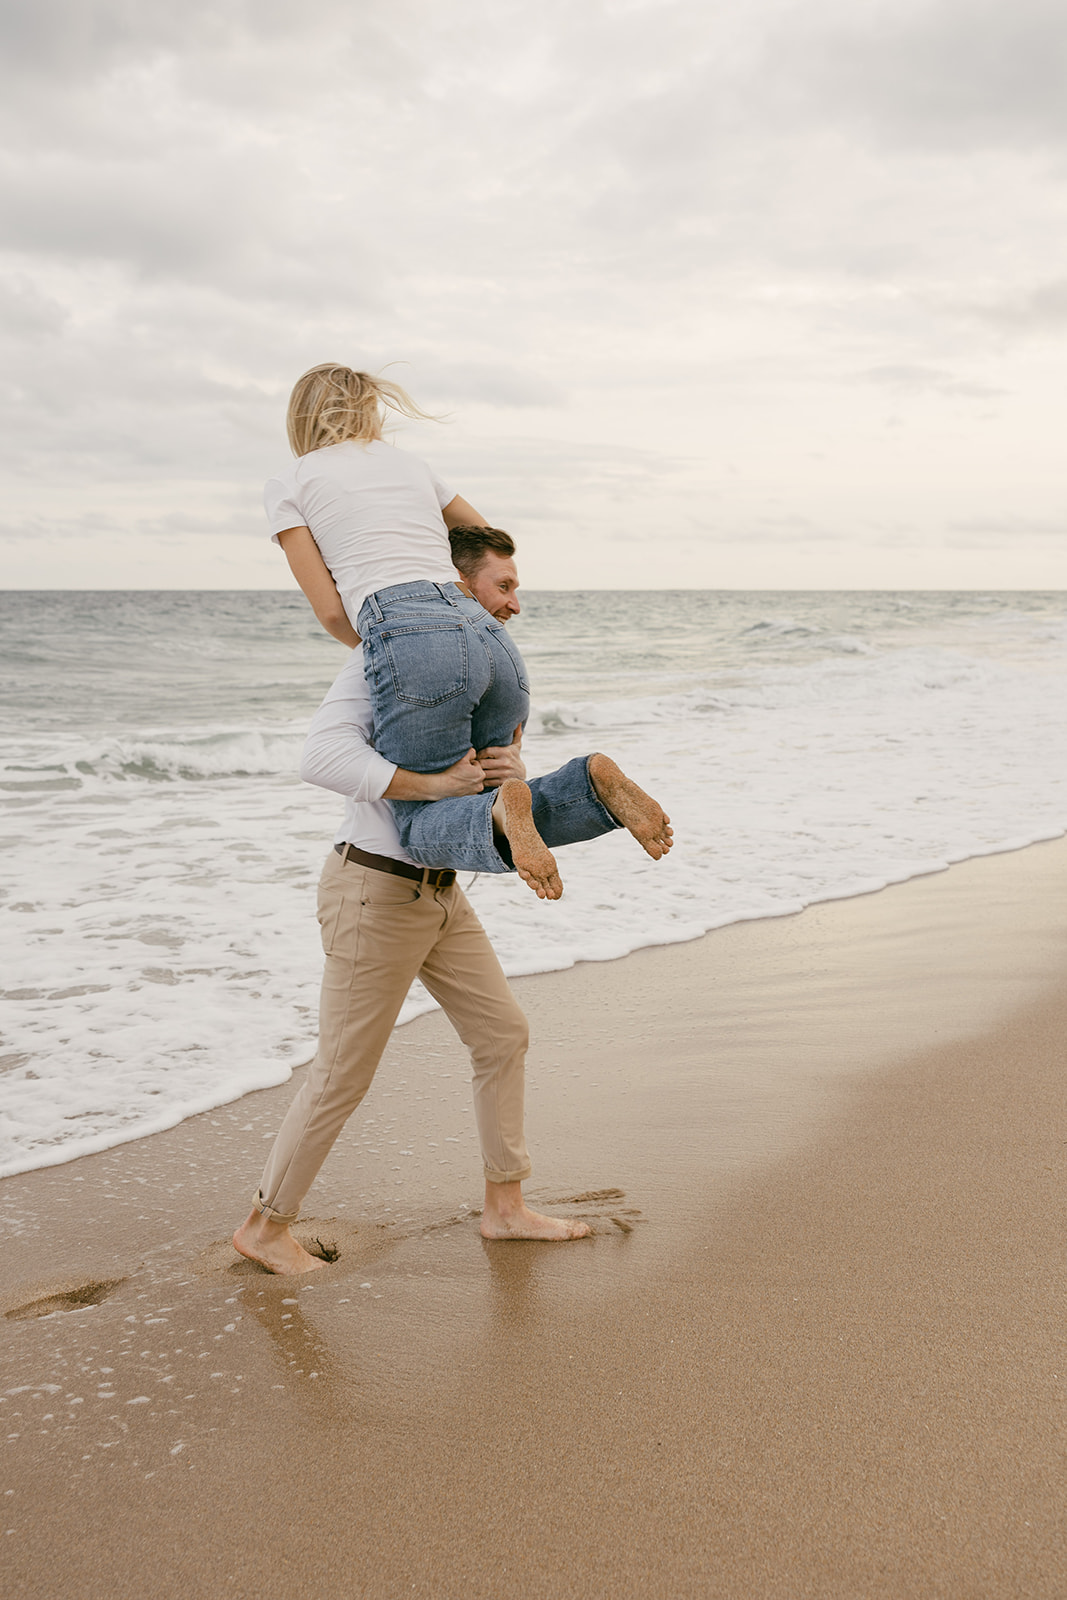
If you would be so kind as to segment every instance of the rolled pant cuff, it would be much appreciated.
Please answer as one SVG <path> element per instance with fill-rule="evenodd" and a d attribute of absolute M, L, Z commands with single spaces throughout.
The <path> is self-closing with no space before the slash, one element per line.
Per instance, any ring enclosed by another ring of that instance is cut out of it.
<path fill-rule="evenodd" d="M 253 1207 L 269 1219 L 280 1224 L 291 1225 L 298 1220 L 299 1212 L 287 1214 L 270 1205 L 263 1199 L 261 1191 L 257 1190 L 253 1200 Z"/>
<path fill-rule="evenodd" d="M 499 1184 L 525 1181 L 532 1173 L 532 1165 L 528 1162 L 523 1168 L 511 1170 L 500 1170 L 484 1167 L 486 1181 Z"/>

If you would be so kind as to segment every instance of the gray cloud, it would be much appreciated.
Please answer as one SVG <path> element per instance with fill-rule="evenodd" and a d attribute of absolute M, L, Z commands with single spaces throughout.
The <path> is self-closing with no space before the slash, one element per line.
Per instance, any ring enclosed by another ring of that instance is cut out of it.
<path fill-rule="evenodd" d="M 481 363 L 459 360 L 444 363 L 436 352 L 425 350 L 418 354 L 419 381 L 423 385 L 427 403 L 433 406 L 438 396 L 447 397 L 449 404 L 468 402 L 512 409 L 557 408 L 565 402 L 567 394 L 563 381 L 532 371 L 486 362 Z M 387 374 L 403 384 L 405 380 L 403 369 L 390 367 Z"/>
<path fill-rule="evenodd" d="M 295 375 L 322 358 L 391 369 L 426 404 L 455 418 L 442 447 L 411 435 L 509 521 L 549 530 L 575 514 L 607 544 L 645 537 L 652 518 L 675 538 L 790 543 L 833 537 L 878 542 L 865 504 L 892 501 L 898 525 L 941 531 L 968 508 L 958 457 L 906 474 L 884 422 L 885 396 L 981 400 L 1008 393 L 1031 441 L 1048 425 L 1038 339 L 1067 320 L 1067 288 L 1044 275 L 1062 191 L 1064 21 L 1046 0 L 826 1 L 813 10 L 771 0 L 709 8 L 698 0 L 546 0 L 534 11 L 515 0 L 326 1 L 299 13 L 282 0 L 191 0 L 178 11 L 130 0 L 46 0 L 7 8 L 0 30 L 0 216 L 0 464 L 12 513 L 78 520 L 77 502 L 112 491 L 119 523 L 216 517 L 220 540 L 239 537 L 238 501 L 257 519 L 259 483 L 284 455 L 283 402 Z M 978 423 L 974 406 L 928 407 L 961 430 Z"/>
<path fill-rule="evenodd" d="M 1014 290 L 992 301 L 969 308 L 974 316 L 1006 332 L 1054 335 L 1067 329 L 1067 279 L 1057 279 L 1031 287 Z"/>
<path fill-rule="evenodd" d="M 908 145 L 967 146 L 1062 144 L 1067 131 L 1067 38 L 1060 0 L 917 0 L 871 0 L 804 12 L 771 40 L 767 56 L 788 106 L 807 111 L 818 108 L 827 121 L 845 117 L 854 124 Z"/>
<path fill-rule="evenodd" d="M 170 56 L 208 55 L 216 57 L 255 50 L 258 41 L 272 44 L 317 38 L 328 30 L 334 38 L 358 31 L 374 39 L 379 29 L 369 9 L 333 0 L 324 0 L 307 14 L 298 13 L 284 0 L 184 0 L 180 8 L 144 4 L 142 0 L 8 0 L 0 17 L 3 71 L 15 80 L 33 73 L 50 84 L 94 81 L 107 77 L 128 64 Z"/>
<path fill-rule="evenodd" d="M 446 427 L 437 431 L 423 430 L 418 446 L 467 497 L 481 495 L 487 502 L 478 508 L 498 517 L 496 508 L 518 493 L 528 509 L 539 503 L 542 511 L 525 510 L 526 518 L 535 521 L 538 515 L 559 519 L 566 517 L 569 501 L 576 497 L 610 504 L 634 496 L 653 497 L 700 466 L 699 460 L 654 450 L 554 437 L 519 436 L 496 440 L 490 456 L 488 438 L 454 438 Z"/>
<path fill-rule="evenodd" d="M 150 38 L 173 37 L 180 25 L 178 15 L 138 4 L 136 0 L 46 0 L 41 5 L 31 0 L 11 0 L 0 17 L 0 38 L 5 75 L 23 78 L 29 73 L 53 82 L 93 76 L 143 48 Z"/>
<path fill-rule="evenodd" d="M 898 394 L 936 393 L 950 397 L 985 400 L 1005 396 L 1006 390 L 976 381 L 961 379 L 944 370 L 920 365 L 888 364 L 869 368 L 856 374 L 860 380 L 875 384 Z"/>
<path fill-rule="evenodd" d="M 954 548 L 1001 548 L 1019 543 L 1028 544 L 1032 539 L 1062 542 L 1067 535 L 1067 510 L 1056 515 L 1037 517 L 1024 514 L 1009 514 L 991 517 L 978 515 L 954 520 L 949 524 L 947 543 Z"/>

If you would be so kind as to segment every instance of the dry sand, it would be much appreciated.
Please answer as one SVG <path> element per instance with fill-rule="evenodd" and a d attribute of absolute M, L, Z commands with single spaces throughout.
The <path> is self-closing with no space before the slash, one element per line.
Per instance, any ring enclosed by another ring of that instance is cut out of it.
<path fill-rule="evenodd" d="M 184 1596 L 427 1597 L 431 1600 L 670 1597 L 1061 1597 L 1067 1593 L 1064 1218 L 1067 842 L 1055 842 L 788 918 L 727 928 L 696 942 L 516 983 L 533 1025 L 529 1123 L 537 1170 L 530 1195 L 594 1222 L 594 1238 L 567 1246 L 483 1244 L 477 1235 L 478 1167 L 461 1050 L 438 1015 L 398 1032 L 373 1090 L 312 1192 L 305 1234 L 338 1244 L 341 1258 L 309 1280 L 269 1279 L 227 1246 L 292 1087 L 264 1092 L 151 1139 L 2 1183 L 5 1460 L 0 1496 L 0 1572 L 4 1595 L 81 1600 Z"/>

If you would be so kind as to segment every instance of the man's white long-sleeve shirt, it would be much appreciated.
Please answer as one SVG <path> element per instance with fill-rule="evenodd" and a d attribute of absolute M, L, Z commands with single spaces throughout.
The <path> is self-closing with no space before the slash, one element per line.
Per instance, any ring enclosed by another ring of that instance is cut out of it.
<path fill-rule="evenodd" d="M 362 649 L 356 649 L 333 683 L 310 726 L 301 761 L 300 776 L 306 782 L 337 792 L 346 798 L 344 821 L 335 838 L 336 843 L 349 843 L 370 852 L 403 861 L 411 861 L 400 847 L 399 835 L 389 802 L 382 798 L 397 768 L 376 752 L 372 747 L 373 718 L 370 697 L 365 677 Z"/>

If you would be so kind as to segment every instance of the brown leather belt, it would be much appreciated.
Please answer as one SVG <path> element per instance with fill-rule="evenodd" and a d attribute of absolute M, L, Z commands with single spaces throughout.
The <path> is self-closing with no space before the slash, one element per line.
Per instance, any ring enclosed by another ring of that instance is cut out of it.
<path fill-rule="evenodd" d="M 365 851 L 351 844 L 345 845 L 338 843 L 333 846 L 344 862 L 353 861 L 368 868 L 419 881 L 435 888 L 447 888 L 455 884 L 456 872 L 452 869 L 427 869 Z"/>

